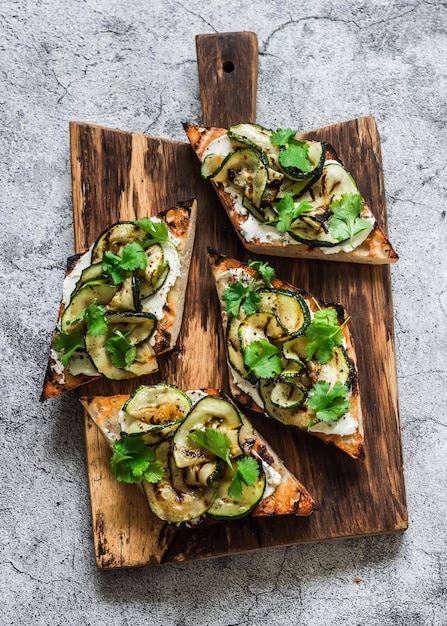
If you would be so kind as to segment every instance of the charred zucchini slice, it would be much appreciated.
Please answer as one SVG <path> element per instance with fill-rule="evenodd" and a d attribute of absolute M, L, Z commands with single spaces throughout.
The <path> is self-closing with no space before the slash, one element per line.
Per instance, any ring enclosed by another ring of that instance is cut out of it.
<path fill-rule="evenodd" d="M 239 325 L 239 336 L 242 353 L 247 346 L 252 343 L 263 339 L 269 341 L 269 339 L 280 340 L 287 336 L 285 329 L 280 324 L 277 317 L 271 312 L 262 312 L 253 313 L 247 316 L 245 320 Z"/>
<path fill-rule="evenodd" d="M 234 317 L 229 319 L 227 326 L 226 340 L 228 359 L 231 366 L 240 376 L 247 379 L 254 384 L 256 383 L 256 377 L 251 373 L 249 374 L 245 364 L 240 342 L 239 329 L 243 320 L 237 317 Z"/>
<path fill-rule="evenodd" d="M 267 168 L 261 159 L 258 153 L 251 149 L 247 148 L 232 152 L 227 155 L 222 163 L 219 172 L 211 179 L 215 182 L 230 182 L 241 189 L 250 202 L 256 207 L 260 207 L 265 189 L 269 179 Z"/>
<path fill-rule="evenodd" d="M 328 382 L 333 386 L 337 381 L 350 388 L 354 379 L 354 372 L 351 360 L 349 358 L 345 350 L 342 346 L 335 346 L 333 350 L 333 355 L 330 361 L 322 365 L 319 374 L 319 379 Z"/>
<path fill-rule="evenodd" d="M 306 359 L 306 347 L 308 343 L 308 339 L 303 336 L 299 336 L 286 341 L 282 345 L 283 354 L 285 358 L 291 361 L 296 361 L 300 362 Z"/>
<path fill-rule="evenodd" d="M 73 295 L 70 302 L 64 311 L 61 318 L 61 330 L 66 333 L 70 333 L 80 325 L 73 321 L 81 312 L 94 302 L 99 305 L 107 305 L 112 299 L 118 290 L 118 286 L 113 285 L 106 283 L 102 280 L 92 280 L 83 284 Z"/>
<path fill-rule="evenodd" d="M 219 481 L 215 497 L 212 504 L 207 510 L 207 514 L 214 518 L 222 520 L 240 518 L 250 513 L 262 499 L 265 490 L 266 482 L 265 476 L 260 469 L 258 478 L 252 486 L 248 486 L 242 483 L 242 496 L 239 498 L 234 498 L 228 495 L 228 491 L 233 477 L 229 469 Z"/>
<path fill-rule="evenodd" d="M 178 523 L 196 520 L 206 513 L 214 498 L 216 492 L 214 488 L 207 486 L 193 487 L 185 482 L 185 470 L 177 467 L 171 453 L 172 439 L 168 439 L 157 446 L 155 450 L 155 460 L 160 462 L 164 470 L 164 477 L 155 484 L 143 481 L 143 485 L 151 510 L 160 519 L 173 523 Z"/>
<path fill-rule="evenodd" d="M 102 263 L 95 263 L 97 264 L 90 265 L 83 270 L 79 279 L 75 287 L 75 292 L 84 284 L 93 280 L 99 280 L 104 278 L 104 274 L 102 266 Z"/>
<path fill-rule="evenodd" d="M 297 336 L 303 333 L 306 329 L 310 322 L 310 315 L 309 308 L 305 300 L 301 295 L 285 290 L 271 288 L 269 289 L 262 289 L 257 291 L 260 298 L 259 307 L 261 311 L 273 313 L 281 326 L 285 330 L 289 336 Z"/>
<path fill-rule="evenodd" d="M 264 205 L 273 202 L 277 196 L 284 178 L 283 174 L 271 168 L 267 168 L 268 180 L 265 186 L 264 192 L 262 196 L 262 204 Z"/>
<path fill-rule="evenodd" d="M 113 363 L 109 352 L 106 347 L 108 333 L 103 335 L 97 336 L 87 333 L 85 336 L 85 345 L 90 357 L 98 371 L 104 376 L 113 380 L 128 380 L 137 376 L 131 372 L 121 368 L 116 367 Z"/>
<path fill-rule="evenodd" d="M 156 356 L 149 340 L 143 342 L 137 346 L 135 360 L 127 366 L 123 367 L 118 367 L 113 363 L 111 355 L 107 348 L 107 343 L 108 335 L 95 336 L 87 333 L 85 337 L 85 342 L 88 353 L 98 371 L 106 377 L 112 380 L 128 380 L 135 377 L 151 374 L 158 370 L 158 365 Z"/>
<path fill-rule="evenodd" d="M 109 334 L 113 334 L 115 330 L 119 330 L 125 335 L 131 344 L 136 345 L 150 338 L 156 328 L 157 318 L 152 313 L 146 312 L 121 312 L 116 311 L 106 313 L 106 317 L 109 325 Z"/>
<path fill-rule="evenodd" d="M 95 376 L 99 376 L 98 372 L 87 352 L 79 350 L 74 352 L 70 358 L 68 368 L 71 375 L 76 376 L 82 374 L 94 377 Z"/>
<path fill-rule="evenodd" d="M 185 418 L 191 407 L 192 403 L 188 396 L 182 391 L 175 386 L 164 383 L 150 386 L 144 385 L 139 386 L 129 399 L 124 405 L 122 410 L 129 416 L 146 424 L 152 428 L 162 428 L 168 424 Z"/>
<path fill-rule="evenodd" d="M 308 393 L 306 387 L 295 379 L 291 377 L 289 378 L 279 378 L 274 381 L 270 396 L 271 403 L 276 407 L 287 409 L 299 406 L 301 406 L 307 397 Z"/>
<path fill-rule="evenodd" d="M 157 321 L 154 315 L 147 313 L 124 313 L 114 312 L 107 315 L 108 323 L 108 332 L 97 337 L 87 332 L 85 338 L 86 348 L 98 371 L 106 377 L 115 380 L 125 380 L 157 371 L 158 365 L 154 350 L 150 343 L 150 338 L 155 328 Z M 115 335 L 117 331 L 121 332 L 131 345 L 137 346 L 135 360 L 127 366 L 122 368 L 115 365 L 107 348 L 107 342 L 109 338 Z"/>
<path fill-rule="evenodd" d="M 185 480 L 189 485 L 196 486 L 215 486 L 215 482 L 221 477 L 225 467 L 225 463 L 220 459 L 215 459 L 217 460 L 189 466 L 185 470 Z"/>
<path fill-rule="evenodd" d="M 241 456 L 242 452 L 239 445 L 238 436 L 242 423 L 239 413 L 231 403 L 224 399 L 211 396 L 205 396 L 194 405 L 187 417 L 177 430 L 174 436 L 173 456 L 177 466 L 182 468 L 206 462 L 213 462 L 216 457 L 202 448 L 187 435 L 196 430 L 204 430 L 208 428 L 215 428 L 227 437 L 230 448 L 230 458 Z"/>
<path fill-rule="evenodd" d="M 228 130 L 228 137 L 238 142 L 243 143 L 260 152 L 266 155 L 267 159 L 266 165 L 269 165 L 275 168 L 278 161 L 279 151 L 279 147 L 272 144 L 271 141 L 272 130 L 266 128 L 260 125 L 243 123 L 238 125 L 231 126 Z"/>
<path fill-rule="evenodd" d="M 242 206 L 261 223 L 267 221 L 267 219 L 263 207 L 256 208 L 248 199 L 246 196 L 243 196 L 242 201 Z"/>
<path fill-rule="evenodd" d="M 134 271 L 126 277 L 123 283 L 118 288 L 115 294 L 106 307 L 110 310 L 123 311 L 141 311 L 140 292 L 140 280 L 137 272 Z"/>
<path fill-rule="evenodd" d="M 293 222 L 289 231 L 290 236 L 297 241 L 312 247 L 332 247 L 343 243 L 333 238 L 328 229 L 327 222 L 328 216 L 326 215 L 321 221 L 314 218 L 307 219 L 309 220 L 298 219 Z"/>
<path fill-rule="evenodd" d="M 107 250 L 111 251 L 114 255 L 120 256 L 121 250 L 127 244 L 135 241 L 142 243 L 147 235 L 146 231 L 131 221 L 126 221 L 113 224 L 102 232 L 97 239 L 92 250 L 92 264 L 102 261 L 104 254 Z"/>
<path fill-rule="evenodd" d="M 287 408 L 276 406 L 272 401 L 271 397 L 275 384 L 274 380 L 268 379 L 261 379 L 259 385 L 259 390 L 264 403 L 266 413 L 272 418 L 277 420 L 288 426 L 294 426 L 303 429 L 307 429 L 315 417 L 315 413 L 304 404 Z"/>
<path fill-rule="evenodd" d="M 123 410 L 129 415 L 154 426 L 186 417 L 192 405 L 192 401 L 183 391 L 176 387 L 167 383 L 160 383 L 156 385 L 140 385 L 123 406 Z"/>
<path fill-rule="evenodd" d="M 154 349 L 149 340 L 147 340 L 137 345 L 137 350 L 135 360 L 124 368 L 128 371 L 136 376 L 142 376 L 154 373 L 154 372 L 158 371 L 158 363 Z"/>
<path fill-rule="evenodd" d="M 201 166 L 201 177 L 205 179 L 216 177 L 219 172 L 221 168 L 222 163 L 225 157 L 221 155 L 210 154 L 205 157 Z"/>
<path fill-rule="evenodd" d="M 300 201 L 307 202 L 314 207 L 311 211 L 293 221 L 288 232 L 296 240 L 311 246 L 322 247 L 329 247 L 338 245 L 347 241 L 347 239 L 337 239 L 330 232 L 330 220 L 333 215 L 333 200 L 339 200 L 344 194 L 358 194 L 356 185 L 350 174 L 338 163 L 328 163 L 323 169 L 321 177 L 300 197 Z M 363 230 L 371 231 L 372 225 L 364 220 Z"/>
<path fill-rule="evenodd" d="M 275 200 L 279 201 L 284 195 L 289 194 L 295 199 L 301 199 L 301 197 L 316 181 L 319 177 L 320 174 L 316 174 L 315 176 L 309 179 L 304 179 L 296 181 L 288 178 L 285 178 L 282 183 Z"/>
<path fill-rule="evenodd" d="M 163 247 L 158 243 L 150 245 L 146 250 L 146 256 L 147 262 L 145 271 L 140 273 L 140 282 L 139 289 L 140 299 L 143 299 L 151 295 L 160 289 L 164 283 L 169 273 L 169 265 L 167 261 L 165 261 Z"/>

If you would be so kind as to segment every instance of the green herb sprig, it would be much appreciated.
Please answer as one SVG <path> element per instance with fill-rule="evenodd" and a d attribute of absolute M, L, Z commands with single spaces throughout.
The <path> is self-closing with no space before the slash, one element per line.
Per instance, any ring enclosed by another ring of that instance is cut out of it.
<path fill-rule="evenodd" d="M 104 254 L 102 261 L 102 269 L 111 276 L 114 284 L 118 285 L 124 282 L 130 272 L 138 269 L 145 270 L 147 265 L 147 259 L 143 246 L 137 242 L 132 242 L 125 245 L 122 250 L 121 256 L 118 256 L 108 250 Z"/>
<path fill-rule="evenodd" d="M 120 330 L 116 330 L 114 335 L 113 335 L 106 340 L 106 349 L 110 354 L 113 365 L 118 368 L 123 368 L 130 365 L 135 361 L 137 354 L 137 347 L 130 342 L 127 338 L 128 333 L 124 335 Z"/>
<path fill-rule="evenodd" d="M 257 461 L 252 457 L 245 457 L 237 460 L 234 465 L 230 458 L 230 446 L 227 437 L 217 429 L 207 428 L 204 430 L 196 430 L 189 433 L 188 436 L 192 440 L 206 450 L 226 462 L 232 474 L 232 479 L 228 489 L 228 495 L 233 498 L 240 498 L 242 495 L 242 484 L 249 486 L 254 485 L 259 475 L 259 467 Z"/>
<path fill-rule="evenodd" d="M 71 333 L 59 332 L 53 339 L 52 345 L 55 350 L 59 352 L 64 352 L 60 358 L 61 363 L 66 368 L 70 359 L 75 351 L 85 348 L 83 336 L 82 336 L 80 328 Z"/>
<path fill-rule="evenodd" d="M 85 322 L 87 330 L 87 332 L 95 336 L 99 336 L 105 334 L 107 331 L 107 327 L 108 321 L 106 315 L 106 308 L 101 305 L 97 305 L 96 300 L 82 310 L 81 310 L 79 314 L 69 320 L 67 324 L 73 327 L 77 326 L 80 322 Z"/>
<path fill-rule="evenodd" d="M 280 373 L 282 369 L 281 359 L 279 355 L 279 349 L 268 341 L 264 339 L 259 339 L 248 344 L 244 350 L 244 362 L 248 367 L 247 376 L 252 372 L 259 378 L 264 378 L 269 379 Z"/>
<path fill-rule="evenodd" d="M 296 205 L 291 194 L 286 193 L 278 203 L 276 208 L 279 216 L 279 220 L 276 223 L 277 230 L 284 233 L 290 229 L 292 223 L 295 219 L 309 211 L 313 208 L 309 202 L 303 201 Z"/>
<path fill-rule="evenodd" d="M 373 226 L 369 221 L 360 217 L 360 215 L 364 207 L 363 199 L 359 193 L 347 193 L 336 199 L 333 199 L 329 207 L 333 214 L 328 221 L 328 227 L 332 236 L 339 241 L 343 241 L 349 239 L 353 248 L 353 239 L 355 235 L 365 230 L 371 230 Z"/>
<path fill-rule="evenodd" d="M 299 169 L 303 172 L 308 172 L 313 168 L 308 156 L 309 145 L 306 141 L 295 139 L 296 131 L 289 129 L 277 129 L 277 131 L 272 133 L 270 140 L 273 145 L 286 146 L 286 148 L 280 151 L 279 158 L 280 164 L 284 167 L 290 167 Z"/>
<path fill-rule="evenodd" d="M 275 278 L 275 270 L 266 262 L 248 260 L 249 267 L 256 270 L 256 273 L 247 286 L 239 281 L 236 281 L 227 287 L 223 294 L 223 298 L 226 304 L 226 312 L 233 316 L 237 316 L 241 305 L 246 314 L 255 313 L 258 309 L 260 298 L 254 289 L 257 280 L 261 276 L 270 288 L 272 280 Z"/>
<path fill-rule="evenodd" d="M 155 484 L 164 476 L 164 470 L 160 461 L 156 461 L 154 448 L 147 446 L 143 439 L 142 435 L 138 436 L 133 435 L 131 436 L 123 434 L 120 439 L 116 440 L 113 445 L 113 454 L 110 462 L 112 472 L 118 481 L 129 483 L 141 483 L 143 479 Z"/>
<path fill-rule="evenodd" d="M 305 348 L 305 355 L 308 360 L 315 358 L 320 364 L 325 364 L 332 358 L 334 347 L 342 345 L 343 339 L 343 327 L 347 322 L 349 318 L 345 320 L 343 324 L 338 323 L 337 311 L 332 307 L 329 307 L 316 311 L 310 324 L 307 328 L 304 334 L 308 341 Z"/>
<path fill-rule="evenodd" d="M 348 388 L 340 382 L 336 382 L 332 388 L 329 382 L 323 381 L 318 381 L 309 392 L 307 402 L 309 407 L 314 410 L 319 421 L 328 422 L 336 421 L 346 413 L 349 407 L 349 401 L 346 397 L 348 393 Z"/>
<path fill-rule="evenodd" d="M 165 221 L 154 221 L 147 217 L 136 219 L 134 223 L 141 228 L 146 231 L 147 235 L 143 242 L 143 247 L 146 248 L 154 243 L 167 242 L 171 244 L 176 248 L 176 247 L 169 237 L 169 233 L 167 225 Z"/>

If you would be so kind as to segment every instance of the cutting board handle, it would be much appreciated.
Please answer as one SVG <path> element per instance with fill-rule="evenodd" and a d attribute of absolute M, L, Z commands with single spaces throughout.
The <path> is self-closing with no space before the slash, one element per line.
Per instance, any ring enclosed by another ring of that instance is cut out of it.
<path fill-rule="evenodd" d="M 231 33 L 201 34 L 196 36 L 196 44 L 200 92 L 203 116 L 203 125 L 208 126 L 226 127 L 243 122 L 256 122 L 256 99 L 258 64 L 258 47 L 256 34 L 249 32 L 235 32 Z"/>

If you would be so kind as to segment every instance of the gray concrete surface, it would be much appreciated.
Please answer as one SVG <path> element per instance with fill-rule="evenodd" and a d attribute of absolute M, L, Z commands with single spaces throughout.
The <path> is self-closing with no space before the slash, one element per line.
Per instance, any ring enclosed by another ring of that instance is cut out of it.
<path fill-rule="evenodd" d="M 265 622 L 271 625 L 438 626 L 447 624 L 446 506 L 447 258 L 446 250 L 447 40 L 447 3 L 433 0 L 329 1 L 253 0 L 244 12 L 236 0 L 202 2 L 90 0 L 3 0 L 0 7 L 0 183 L 2 244 L 0 248 L 0 347 L 2 396 L 0 486 L 0 624 L 29 625 L 253 625 Z M 40 406 L 38 400 L 66 257 L 73 251 L 68 125 L 74 119 L 183 141 L 182 120 L 201 120 L 194 38 L 199 32 L 256 31 L 259 42 L 258 120 L 262 123 L 309 129 L 365 115 L 375 116 L 381 134 L 391 237 L 402 259 L 392 268 L 401 417 L 410 527 L 404 534 L 286 548 L 218 560 L 131 571 L 99 572 L 94 564 L 81 416 L 76 399 L 68 397 Z"/>

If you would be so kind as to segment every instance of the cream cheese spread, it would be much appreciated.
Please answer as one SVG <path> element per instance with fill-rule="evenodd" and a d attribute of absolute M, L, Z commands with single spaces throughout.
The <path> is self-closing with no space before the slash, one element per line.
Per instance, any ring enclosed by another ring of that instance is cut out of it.
<path fill-rule="evenodd" d="M 175 246 L 180 242 L 170 234 L 169 238 L 173 245 L 168 242 L 161 242 L 165 261 L 169 263 L 169 272 L 165 281 L 161 288 L 155 293 L 142 301 L 142 307 L 143 311 L 153 313 L 159 320 L 163 318 L 164 314 L 163 309 L 167 299 L 168 293 L 175 283 L 177 279 L 181 274 L 181 269 L 179 256 Z"/>
<path fill-rule="evenodd" d="M 271 465 L 268 464 L 263 460 L 261 458 L 261 462 L 266 481 L 266 484 L 262 499 L 268 498 L 270 496 L 274 493 L 276 489 L 281 483 L 282 478 L 280 473 L 274 469 Z"/>
<path fill-rule="evenodd" d="M 355 433 L 358 427 L 358 421 L 348 412 L 336 421 L 332 422 L 319 422 L 310 427 L 310 432 L 317 432 L 332 435 L 337 434 L 343 436 Z"/>
<path fill-rule="evenodd" d="M 69 303 L 77 283 L 81 276 L 83 270 L 91 265 L 92 245 L 89 250 L 82 255 L 75 264 L 69 274 L 65 278 L 63 282 L 62 297 L 62 304 L 66 307 Z"/>

